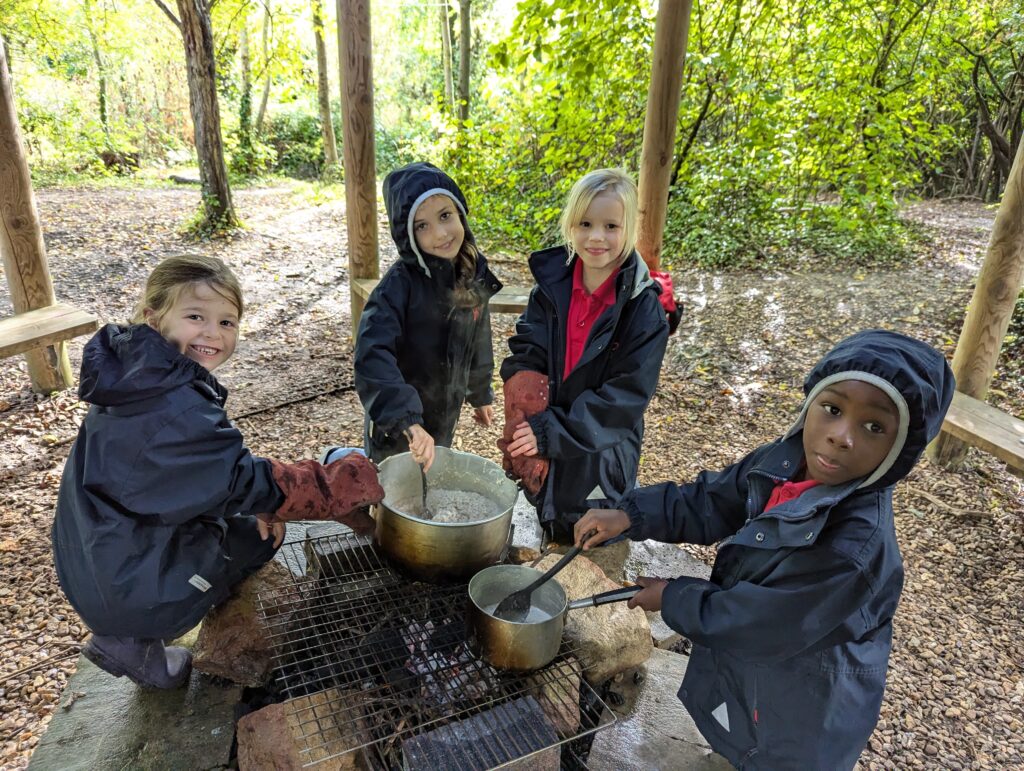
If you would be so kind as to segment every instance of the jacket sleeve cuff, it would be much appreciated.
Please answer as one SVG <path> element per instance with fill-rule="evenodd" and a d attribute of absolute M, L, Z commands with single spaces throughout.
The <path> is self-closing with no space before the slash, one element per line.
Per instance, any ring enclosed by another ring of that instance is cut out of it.
<path fill-rule="evenodd" d="M 644 531 L 644 516 L 637 503 L 635 496 L 628 492 L 617 504 L 617 508 L 626 512 L 630 522 L 630 528 L 625 532 L 626 537 L 633 541 L 647 540 Z"/>
<path fill-rule="evenodd" d="M 423 419 L 421 414 L 409 414 L 399 418 L 384 430 L 388 435 L 395 436 L 401 434 L 407 429 L 414 425 L 423 425 Z"/>
<path fill-rule="evenodd" d="M 547 421 L 547 411 L 544 410 L 526 418 L 536 438 L 537 442 L 538 455 L 542 457 L 549 457 L 548 438 L 546 429 Z"/>
<path fill-rule="evenodd" d="M 670 580 L 663 593 L 661 613 L 663 621 L 672 629 L 682 635 L 690 638 L 697 632 L 688 621 L 692 616 L 686 604 L 696 602 L 691 589 L 700 586 L 708 586 L 709 582 L 705 579 L 689 576 L 683 576 Z M 697 595 L 703 595 L 703 591 L 698 591 Z"/>

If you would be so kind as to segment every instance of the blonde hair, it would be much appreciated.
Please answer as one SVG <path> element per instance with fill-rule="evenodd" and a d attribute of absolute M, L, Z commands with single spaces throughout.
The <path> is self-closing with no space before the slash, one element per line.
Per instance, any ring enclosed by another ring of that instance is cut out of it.
<path fill-rule="evenodd" d="M 623 205 L 624 220 L 622 224 L 623 236 L 623 251 L 619 256 L 628 255 L 635 247 L 637 234 L 636 227 L 638 212 L 638 195 L 637 188 L 631 177 L 623 169 L 600 169 L 588 173 L 573 185 L 560 219 L 560 230 L 571 260 L 574 253 L 572 242 L 572 229 L 580 223 L 592 202 L 600 193 L 607 192 L 615 194 Z"/>
<path fill-rule="evenodd" d="M 181 296 L 183 292 L 197 284 L 205 284 L 236 306 L 240 320 L 243 314 L 244 306 L 241 287 L 236 276 L 224 262 L 218 258 L 195 254 L 182 254 L 166 258 L 153 270 L 147 279 L 143 296 L 135 310 L 131 323 L 146 323 L 146 310 L 152 311 L 152 321 L 157 324 Z"/>

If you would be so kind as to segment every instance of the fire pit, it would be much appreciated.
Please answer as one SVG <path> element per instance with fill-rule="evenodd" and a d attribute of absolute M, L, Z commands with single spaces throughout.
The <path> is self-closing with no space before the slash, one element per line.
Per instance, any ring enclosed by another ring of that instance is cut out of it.
<path fill-rule="evenodd" d="M 499 672 L 474 656 L 468 645 L 465 622 L 468 598 L 465 584 L 446 587 L 407 580 L 391 570 L 370 540 L 347 533 L 283 545 L 281 555 L 295 578 L 290 586 L 260 595 L 260 609 L 271 631 L 276 688 L 285 700 L 289 723 L 307 766 L 348 755 L 354 768 L 483 770 L 502 767 L 529 756 L 531 768 L 574 769 L 587 767 L 582 760 L 594 732 L 615 718 L 581 676 L 573 651 L 565 645 L 551 665 L 527 675 Z"/>

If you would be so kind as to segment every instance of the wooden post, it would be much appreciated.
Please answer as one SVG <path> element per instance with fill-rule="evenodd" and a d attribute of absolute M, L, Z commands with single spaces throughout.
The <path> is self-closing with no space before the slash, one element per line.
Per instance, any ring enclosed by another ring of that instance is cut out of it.
<path fill-rule="evenodd" d="M 363 301 L 351 287 L 353 279 L 379 278 L 377 206 L 372 63 L 372 49 L 369 0 L 337 0 L 337 7 L 342 119 L 351 304 L 353 339 L 357 331 Z"/>
<path fill-rule="evenodd" d="M 656 19 L 652 71 L 647 104 L 639 180 L 639 205 L 637 250 L 651 269 L 659 269 L 668 200 L 668 187 L 671 176 L 676 126 L 681 95 L 681 88 L 692 0 L 661 0 Z"/>
<path fill-rule="evenodd" d="M 29 169 L 20 134 L 7 62 L 4 41 L 0 37 L 0 251 L 15 313 L 22 313 L 55 304 L 55 297 L 49 272 L 39 218 L 32 189 Z M 65 342 L 59 342 L 25 353 L 33 391 L 48 393 L 70 387 L 74 382 Z"/>
<path fill-rule="evenodd" d="M 1015 304 L 1024 282 L 1024 139 L 1018 143 L 1014 160 L 994 223 L 989 245 L 968 309 L 952 362 L 952 368 L 957 381 L 957 390 L 983 401 L 988 390 Z M 928 449 L 929 458 L 948 468 L 959 464 L 967 453 L 967 445 L 944 431 Z"/>

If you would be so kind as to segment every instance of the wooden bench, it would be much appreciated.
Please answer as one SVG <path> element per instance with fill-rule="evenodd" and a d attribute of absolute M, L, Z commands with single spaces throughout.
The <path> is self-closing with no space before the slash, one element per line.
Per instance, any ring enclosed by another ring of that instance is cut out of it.
<path fill-rule="evenodd" d="M 0 319 L 0 358 L 5 358 L 26 352 L 35 348 L 47 346 L 84 334 L 93 333 L 98 327 L 98 319 L 91 314 L 68 305 L 58 303 L 53 305 Z"/>
<path fill-rule="evenodd" d="M 981 401 L 960 392 L 956 392 L 943 424 L 943 430 L 965 443 L 979 448 L 993 455 L 1018 471 L 1024 471 L 1024 421 L 997 409 Z"/>
<path fill-rule="evenodd" d="M 520 314 L 525 310 L 529 297 L 531 287 L 515 286 L 505 286 L 490 299 L 489 306 L 491 313 L 511 313 Z M 354 279 L 352 283 L 353 290 L 365 302 L 378 283 L 378 279 Z"/>

